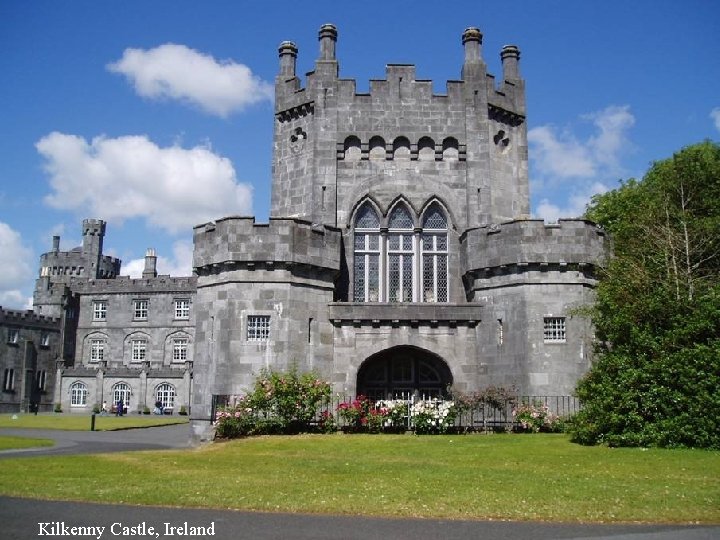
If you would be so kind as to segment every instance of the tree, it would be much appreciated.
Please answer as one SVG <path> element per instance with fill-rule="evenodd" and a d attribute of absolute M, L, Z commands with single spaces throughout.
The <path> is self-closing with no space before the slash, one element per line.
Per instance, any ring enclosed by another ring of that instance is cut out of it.
<path fill-rule="evenodd" d="M 720 146 L 709 141 L 682 149 L 671 158 L 654 164 L 641 181 L 630 180 L 614 191 L 594 197 L 585 216 L 605 227 L 613 240 L 614 256 L 603 271 L 597 291 L 597 301 L 591 312 L 597 338 L 596 361 L 590 371 L 578 384 L 577 393 L 584 404 L 572 427 L 574 441 L 589 444 L 680 446 L 720 448 Z"/>

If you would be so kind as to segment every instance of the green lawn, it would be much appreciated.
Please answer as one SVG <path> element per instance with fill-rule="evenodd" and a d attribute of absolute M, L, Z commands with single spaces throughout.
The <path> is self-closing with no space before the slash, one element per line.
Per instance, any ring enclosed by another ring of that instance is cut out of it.
<path fill-rule="evenodd" d="M 17 449 L 53 446 L 53 441 L 48 439 L 39 439 L 10 436 L 0 436 L 0 450 Z"/>
<path fill-rule="evenodd" d="M 0 414 L 0 428 L 32 428 L 70 430 L 90 430 L 91 422 L 91 415 L 59 414 L 19 414 Z M 111 415 L 104 416 L 96 415 L 95 430 L 112 430 L 142 427 L 148 427 L 188 422 L 188 418 L 184 416 L 129 415 L 118 417 Z"/>
<path fill-rule="evenodd" d="M 720 453 L 694 450 L 620 449 L 575 446 L 563 435 L 384 436 L 326 435 L 258 437 L 210 445 L 193 450 L 3 460 L 3 468 L 14 473 L 0 475 L 0 494 L 33 498 L 39 493 L 48 498 L 138 504 L 291 512 L 330 513 L 462 519 L 507 519 L 602 522 L 615 521 L 720 523 Z"/>

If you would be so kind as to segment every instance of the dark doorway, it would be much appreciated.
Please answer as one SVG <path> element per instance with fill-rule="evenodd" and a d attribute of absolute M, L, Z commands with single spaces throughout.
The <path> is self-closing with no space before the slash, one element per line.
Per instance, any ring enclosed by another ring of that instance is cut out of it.
<path fill-rule="evenodd" d="M 362 364 L 357 377 L 357 395 L 364 395 L 373 400 L 386 399 L 407 399 L 414 394 L 423 399 L 447 397 L 448 387 L 453 383 L 452 375 L 446 363 L 438 356 L 420 348 L 409 346 L 399 346 L 378 353 L 370 357 Z"/>

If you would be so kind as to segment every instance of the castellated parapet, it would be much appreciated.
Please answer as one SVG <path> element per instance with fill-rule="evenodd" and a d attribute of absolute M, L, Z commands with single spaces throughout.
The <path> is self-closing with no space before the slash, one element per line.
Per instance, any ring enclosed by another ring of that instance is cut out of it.
<path fill-rule="evenodd" d="M 385 79 L 370 81 L 369 93 L 357 93 L 355 80 L 339 78 L 339 65 L 335 55 L 338 32 L 333 25 L 323 25 L 319 32 L 320 54 L 304 88 L 294 71 L 298 50 L 292 41 L 280 44 L 280 68 L 276 83 L 273 183 L 271 213 L 272 217 L 294 217 L 341 227 L 350 223 L 354 203 L 362 196 L 374 197 L 381 206 L 390 204 L 410 182 L 428 196 L 437 196 L 456 211 L 456 225 L 459 230 L 529 216 L 525 88 L 519 67 L 520 50 L 515 46 L 506 46 L 502 51 L 503 73 L 500 85 L 487 71 L 481 52 L 482 35 L 477 28 L 469 28 L 463 33 L 462 42 L 465 53 L 460 80 L 448 81 L 446 95 L 434 94 L 432 81 L 417 79 L 415 65 L 387 64 Z"/>
<path fill-rule="evenodd" d="M 562 219 L 556 224 L 548 224 L 541 220 L 519 220 L 472 229 L 465 232 L 461 239 L 464 246 L 465 260 L 465 268 L 469 271 L 484 270 L 513 265 L 544 264 L 577 264 L 603 266 L 608 255 L 605 231 L 592 222 L 585 220 Z"/>
<path fill-rule="evenodd" d="M 157 293 L 183 292 L 194 293 L 197 279 L 195 276 L 179 277 L 172 277 L 168 275 L 159 275 L 152 278 L 131 278 L 127 276 L 119 276 L 113 279 L 90 279 L 86 280 L 72 279 L 70 286 L 73 292 L 77 294 L 97 294 L 142 293 L 146 294 Z"/>
<path fill-rule="evenodd" d="M 302 265 L 337 271 L 340 266 L 340 232 L 332 227 L 314 225 L 304 220 L 271 218 L 268 224 L 256 224 L 254 218 L 242 217 L 227 217 L 194 228 L 194 252 L 193 267 L 200 276 L 217 273 L 218 269 L 229 268 L 236 265 L 251 266 L 258 264 L 270 266 L 277 264 L 290 265 Z"/>
<path fill-rule="evenodd" d="M 36 313 L 32 310 L 21 310 L 7 309 L 0 306 L 0 324 L 6 324 L 23 326 L 27 325 L 36 328 L 44 328 L 59 331 L 60 318 L 56 317 L 41 315 Z"/>

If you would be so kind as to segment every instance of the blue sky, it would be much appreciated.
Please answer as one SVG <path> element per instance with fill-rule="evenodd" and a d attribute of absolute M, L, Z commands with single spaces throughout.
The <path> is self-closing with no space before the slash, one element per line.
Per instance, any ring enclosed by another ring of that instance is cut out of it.
<path fill-rule="evenodd" d="M 436 93 L 444 93 L 446 80 L 459 79 L 463 55 L 461 33 L 468 26 L 478 26 L 484 34 L 483 55 L 490 72 L 500 76 L 500 47 L 513 43 L 521 49 L 521 71 L 527 86 L 532 214 L 549 220 L 581 214 L 589 195 L 616 187 L 620 179 L 642 176 L 651 163 L 700 140 L 720 138 L 720 4 L 716 0 L 556 1 L 487 2 L 480 0 L 439 3 L 421 0 L 376 3 L 331 1 L 304 2 L 277 0 L 273 2 L 128 0 L 121 2 L 3 0 L 0 4 L 0 241 L 0 306 L 28 308 L 40 254 L 51 249 L 51 236 L 59 233 L 63 250 L 80 244 L 80 220 L 89 216 L 109 221 L 104 251 L 123 260 L 123 274 L 138 274 L 146 247 L 157 248 L 160 272 L 183 276 L 191 272 L 192 225 L 225 215 L 253 215 L 266 222 L 269 211 L 273 114 L 272 86 L 278 67 L 277 46 L 290 39 L 299 47 L 298 74 L 309 72 L 318 54 L 317 32 L 322 23 L 333 22 L 339 31 L 337 50 L 341 78 L 356 78 L 358 91 L 366 90 L 370 79 L 383 78 L 387 63 L 415 63 L 418 78 L 434 80 Z"/>

